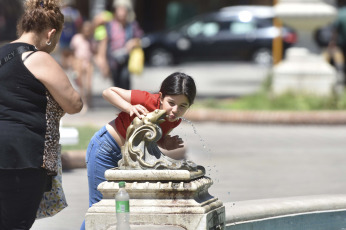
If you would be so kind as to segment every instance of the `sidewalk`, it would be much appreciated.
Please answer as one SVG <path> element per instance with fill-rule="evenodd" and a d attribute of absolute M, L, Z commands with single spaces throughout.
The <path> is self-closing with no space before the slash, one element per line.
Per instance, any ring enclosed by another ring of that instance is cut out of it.
<path fill-rule="evenodd" d="M 181 135 L 187 145 L 188 158 L 196 163 L 205 167 L 208 176 L 213 179 L 213 184 L 209 191 L 211 195 L 217 197 L 225 203 L 231 202 L 237 205 L 237 201 L 246 200 L 276 198 L 280 197 L 303 196 L 326 194 L 342 194 L 346 191 L 345 168 L 346 130 L 346 125 L 323 126 L 319 125 L 273 125 L 259 124 L 255 125 L 218 122 L 193 122 L 194 128 L 188 122 L 184 122 L 175 129 L 175 134 Z M 69 206 L 54 217 L 36 221 L 32 230 L 66 230 L 79 229 L 88 208 L 88 186 L 86 168 L 63 170 L 63 186 Z M 104 113 L 101 117 L 105 117 Z M 97 116 L 93 120 L 97 120 Z"/>

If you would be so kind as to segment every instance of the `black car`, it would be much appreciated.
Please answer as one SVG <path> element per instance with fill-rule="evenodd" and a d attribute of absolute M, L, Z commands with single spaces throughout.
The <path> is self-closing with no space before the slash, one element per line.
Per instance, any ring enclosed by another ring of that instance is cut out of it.
<path fill-rule="evenodd" d="M 219 11 L 198 16 L 185 23 L 167 31 L 149 34 L 142 38 L 142 43 L 148 64 L 155 66 L 175 64 L 175 63 L 186 60 L 204 60 L 237 59 L 237 60 L 246 59 L 251 60 L 261 64 L 270 64 L 272 60 L 272 41 L 279 33 L 279 29 L 273 26 L 273 19 L 274 15 L 273 8 L 269 6 L 235 6 L 220 9 Z M 296 42 L 296 33 L 291 29 L 283 26 L 282 30 L 283 46 L 285 50 Z"/>

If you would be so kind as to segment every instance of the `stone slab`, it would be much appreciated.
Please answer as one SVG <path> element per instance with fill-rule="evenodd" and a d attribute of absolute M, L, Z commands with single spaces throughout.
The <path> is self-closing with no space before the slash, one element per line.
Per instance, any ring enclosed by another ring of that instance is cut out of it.
<path fill-rule="evenodd" d="M 205 173 L 204 168 L 198 166 L 198 171 L 178 170 L 121 170 L 117 168 L 114 168 L 105 172 L 105 178 L 109 181 L 122 181 L 120 180 L 129 181 L 172 181 L 174 178 L 174 181 L 190 181 L 197 178 L 202 177 Z"/>

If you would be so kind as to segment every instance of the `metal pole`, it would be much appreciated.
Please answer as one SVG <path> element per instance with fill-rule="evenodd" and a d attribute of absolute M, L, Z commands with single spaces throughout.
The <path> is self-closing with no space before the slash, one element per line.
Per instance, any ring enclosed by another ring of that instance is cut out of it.
<path fill-rule="evenodd" d="M 273 25 L 279 29 L 279 33 L 278 36 L 273 39 L 272 45 L 272 49 L 273 65 L 275 65 L 279 63 L 282 59 L 283 53 L 283 46 L 281 34 L 282 23 L 280 19 L 276 17 L 274 17 L 273 21 Z M 273 6 L 275 6 L 278 2 L 280 0 L 273 0 Z"/>

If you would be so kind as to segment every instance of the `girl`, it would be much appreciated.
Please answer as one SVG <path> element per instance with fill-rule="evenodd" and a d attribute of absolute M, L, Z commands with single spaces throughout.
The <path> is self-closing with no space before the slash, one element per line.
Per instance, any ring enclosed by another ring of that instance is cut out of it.
<path fill-rule="evenodd" d="M 160 147 L 167 150 L 172 150 L 184 147 L 182 139 L 177 136 L 169 136 L 170 131 L 181 123 L 181 118 L 193 103 L 196 95 L 196 87 L 193 79 L 184 73 L 176 72 L 167 77 L 162 83 L 159 93 L 153 94 L 145 91 L 133 90 L 127 90 L 115 87 L 107 88 L 103 93 L 104 98 L 113 105 L 122 111 L 115 120 L 111 121 L 94 135 L 89 144 L 87 151 L 86 158 L 89 187 L 89 207 L 96 203 L 102 199 L 102 194 L 97 190 L 97 186 L 102 182 L 106 180 L 104 174 L 107 169 L 113 168 L 118 166 L 118 162 L 122 157 L 121 152 L 121 148 L 124 144 L 128 127 L 136 116 L 141 118 L 149 112 L 159 109 L 166 110 L 167 115 L 166 121 L 160 124 L 162 131 L 162 138 L 157 142 Z M 84 229 L 84 222 L 81 228 Z"/>

